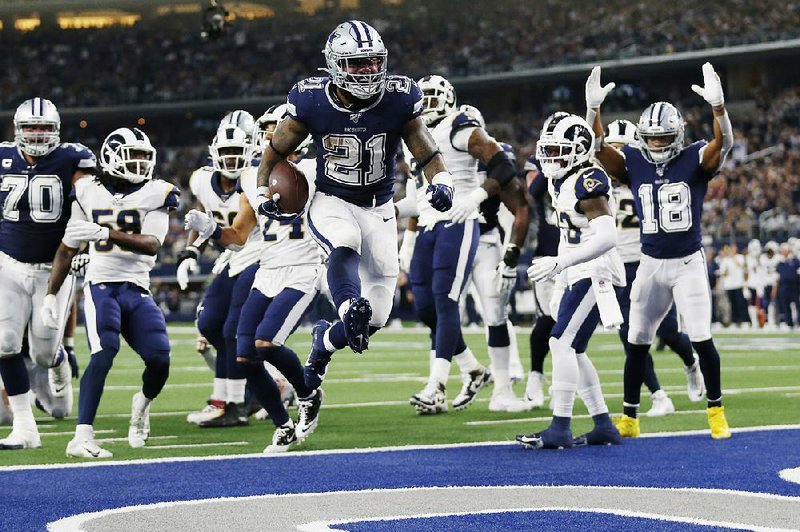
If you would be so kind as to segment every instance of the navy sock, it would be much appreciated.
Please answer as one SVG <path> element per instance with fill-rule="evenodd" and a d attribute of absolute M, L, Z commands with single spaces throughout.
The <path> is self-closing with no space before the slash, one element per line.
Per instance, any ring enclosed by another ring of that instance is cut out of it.
<path fill-rule="evenodd" d="M 595 427 L 600 428 L 614 426 L 608 413 L 603 413 L 592 416 Z"/>
<path fill-rule="evenodd" d="M 644 345 L 629 344 L 629 348 L 626 354 L 624 373 L 624 402 L 630 405 L 639 405 L 641 394 L 641 387 L 644 380 L 646 370 L 647 358 L 650 346 Z M 630 417 L 637 417 L 637 406 L 624 406 L 624 413 Z"/>
<path fill-rule="evenodd" d="M 278 346 L 274 345 L 265 347 L 256 347 L 256 351 L 261 359 L 265 360 L 274 366 L 282 373 L 295 389 L 299 397 L 306 397 L 313 391 L 306 387 L 303 368 L 297 355 L 294 351 L 285 346 Z"/>
<path fill-rule="evenodd" d="M 451 360 L 456 351 L 455 351 L 461 331 L 460 315 L 458 307 L 458 302 L 452 300 L 445 294 L 437 294 L 435 297 L 437 316 L 436 337 L 435 341 L 436 349 L 436 357 Z"/>
<path fill-rule="evenodd" d="M 0 358 L 0 372 L 6 391 L 9 396 L 14 396 L 27 393 L 30 389 L 30 385 L 29 378 L 23 357 L 20 353 L 13 356 Z"/>
<path fill-rule="evenodd" d="M 506 323 L 499 325 L 488 327 L 488 346 L 493 347 L 506 347 L 510 346 L 510 339 L 508 331 L 508 327 Z M 456 353 L 460 352 L 456 347 Z"/>
<path fill-rule="evenodd" d="M 716 349 L 712 339 L 701 342 L 692 342 L 693 347 L 698 354 L 700 367 L 703 375 L 706 387 L 706 395 L 709 400 L 709 406 L 721 406 L 721 365 L 719 353 Z"/>
<path fill-rule="evenodd" d="M 654 393 L 661 388 L 655 371 L 653 358 L 650 352 L 648 350 L 646 361 L 644 383 L 647 387 L 651 394 Z"/>
<path fill-rule="evenodd" d="M 557 428 L 563 430 L 571 430 L 571 418 L 567 417 L 553 416 L 551 423 L 551 427 Z"/>
<path fill-rule="evenodd" d="M 153 400 L 159 395 L 165 384 L 169 375 L 170 361 L 168 353 L 151 356 L 145 362 L 145 368 L 142 375 L 143 386 L 142 387 L 142 392 L 146 398 Z"/>
<path fill-rule="evenodd" d="M 215 365 L 215 378 L 224 379 L 228 379 L 228 359 L 226 342 L 224 340 L 218 344 L 224 347 L 220 349 L 215 345 L 216 354 Z M 236 353 L 235 344 L 232 353 Z"/>
<path fill-rule="evenodd" d="M 546 356 L 549 351 L 549 340 L 555 321 L 549 316 L 542 316 L 538 317 L 530 335 L 531 365 L 531 370 L 536 372 L 543 373 L 543 366 Z"/>
<path fill-rule="evenodd" d="M 243 363 L 241 369 L 247 380 L 248 387 L 268 413 L 271 420 L 276 426 L 280 426 L 288 422 L 290 418 L 281 400 L 280 393 L 277 385 L 261 363 Z"/>
<path fill-rule="evenodd" d="M 106 378 L 110 370 L 117 351 L 109 349 L 104 349 L 91 355 L 89 362 L 83 373 L 80 382 L 80 387 L 78 411 L 78 424 L 93 424 L 103 391 Z"/>
<path fill-rule="evenodd" d="M 360 257 L 356 251 L 346 247 L 338 247 L 333 250 L 329 256 L 327 279 L 337 313 L 341 304 L 353 298 L 361 297 L 361 282 L 358 272 Z"/>
<path fill-rule="evenodd" d="M 682 333 L 665 334 L 661 336 L 667 346 L 669 346 L 681 359 L 686 367 L 691 367 L 694 363 L 694 354 L 692 348 L 692 344 L 688 336 Z"/>
<path fill-rule="evenodd" d="M 236 360 L 237 346 L 237 341 L 235 337 L 231 338 L 225 337 L 225 343 L 226 347 L 225 352 L 226 356 L 225 357 L 226 373 L 225 377 L 221 377 L 219 378 L 238 379 L 243 379 L 245 378 L 239 367 Z M 217 355 L 219 361 L 219 352 Z"/>

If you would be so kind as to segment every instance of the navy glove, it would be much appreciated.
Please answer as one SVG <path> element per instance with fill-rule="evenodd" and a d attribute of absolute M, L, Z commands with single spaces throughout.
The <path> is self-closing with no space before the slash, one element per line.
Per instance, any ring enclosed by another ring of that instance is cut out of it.
<path fill-rule="evenodd" d="M 447 211 L 452 207 L 454 194 L 454 189 L 452 185 L 452 176 L 447 172 L 439 172 L 435 176 L 426 190 L 426 196 L 432 207 L 438 211 L 443 212 Z"/>
<path fill-rule="evenodd" d="M 282 222 L 290 222 L 303 214 L 302 210 L 298 213 L 284 213 L 281 209 L 278 203 L 280 199 L 280 194 L 275 192 L 270 199 L 265 196 L 259 196 L 265 199 L 259 205 L 257 210 L 258 214 L 269 217 L 268 218 Z"/>

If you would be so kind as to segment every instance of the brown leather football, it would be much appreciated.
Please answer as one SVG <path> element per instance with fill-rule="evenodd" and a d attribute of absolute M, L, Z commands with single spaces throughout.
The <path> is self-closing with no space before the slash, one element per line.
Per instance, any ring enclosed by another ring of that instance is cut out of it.
<path fill-rule="evenodd" d="M 293 163 L 286 160 L 282 160 L 275 165 L 271 172 L 268 185 L 271 194 L 280 193 L 280 198 L 277 203 L 283 213 L 298 213 L 303 209 L 308 199 L 309 193 L 308 183 L 302 171 Z"/>

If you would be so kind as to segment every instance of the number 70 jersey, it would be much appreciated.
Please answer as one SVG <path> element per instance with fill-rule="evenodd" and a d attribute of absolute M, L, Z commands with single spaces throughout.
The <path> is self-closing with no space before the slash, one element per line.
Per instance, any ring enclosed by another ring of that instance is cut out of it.
<path fill-rule="evenodd" d="M 643 254 L 655 258 L 664 259 L 685 257 L 701 249 L 701 219 L 704 199 L 708 186 L 708 182 L 713 176 L 705 171 L 701 164 L 706 142 L 700 141 L 687 146 L 674 158 L 665 165 L 658 166 L 646 160 L 637 147 L 625 146 L 621 150 L 625 157 L 629 180 L 641 226 L 640 236 Z"/>

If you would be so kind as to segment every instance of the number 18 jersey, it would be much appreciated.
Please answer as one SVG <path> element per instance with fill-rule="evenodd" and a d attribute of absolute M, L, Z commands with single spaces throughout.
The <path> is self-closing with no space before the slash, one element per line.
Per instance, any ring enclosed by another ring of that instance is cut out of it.
<path fill-rule="evenodd" d="M 701 164 L 706 142 L 698 141 L 688 146 L 665 165 L 657 165 L 646 160 L 638 148 L 625 145 L 622 149 L 626 162 L 631 190 L 641 225 L 641 238 L 642 252 L 650 257 L 664 259 L 685 257 L 701 249 L 701 219 L 704 199 L 708 186 L 708 182 L 713 176 L 705 171 Z"/>

